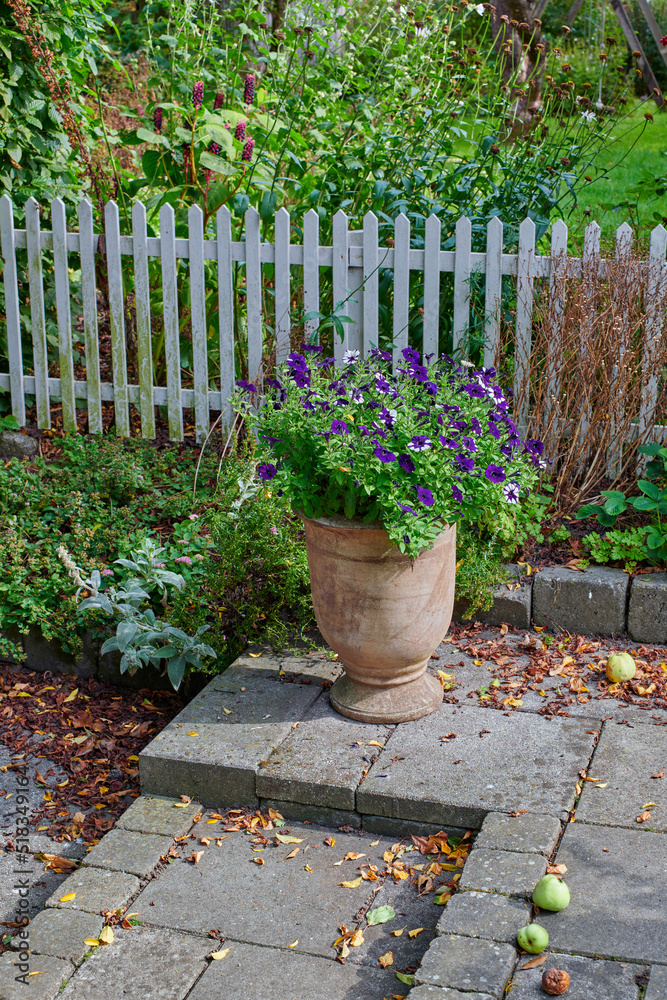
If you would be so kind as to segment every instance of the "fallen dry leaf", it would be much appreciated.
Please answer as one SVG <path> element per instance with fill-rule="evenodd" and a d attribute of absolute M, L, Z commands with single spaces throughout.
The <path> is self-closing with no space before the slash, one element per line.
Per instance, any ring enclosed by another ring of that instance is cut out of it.
<path fill-rule="evenodd" d="M 664 770 L 662 770 L 657 773 L 653 775 L 650 776 L 651 779 L 659 779 L 664 777 Z"/>
<path fill-rule="evenodd" d="M 546 962 L 548 955 L 543 955 L 532 959 L 520 967 L 520 969 L 532 969 L 540 966 Z"/>
<path fill-rule="evenodd" d="M 303 842 L 303 838 L 299 838 L 292 836 L 288 835 L 276 834 L 276 838 L 280 843 L 287 844 L 295 844 Z"/>
<path fill-rule="evenodd" d="M 353 947 L 360 947 L 364 942 L 364 937 L 361 929 L 357 929 L 349 938 L 349 945 Z"/>
<path fill-rule="evenodd" d="M 255 858 L 251 860 L 255 863 L 259 865 L 264 865 L 265 861 L 261 858 Z"/>
<path fill-rule="evenodd" d="M 108 945 L 112 944 L 114 940 L 114 933 L 111 927 L 107 925 L 103 927 L 99 935 L 99 940 L 101 944 Z"/>
<path fill-rule="evenodd" d="M 390 950 L 383 955 L 378 958 L 379 965 L 383 968 L 386 968 L 393 965 L 394 959 L 393 954 Z"/>
<path fill-rule="evenodd" d="M 86 938 L 83 943 L 90 947 L 98 947 L 100 943 L 99 940 L 90 938 Z"/>
<path fill-rule="evenodd" d="M 634 820 L 638 823 L 643 823 L 651 818 L 651 813 L 645 810 Z"/>
<path fill-rule="evenodd" d="M 304 870 L 311 873 L 313 872 L 313 870 L 307 863 L 304 867 Z"/>
<path fill-rule="evenodd" d="M 408 933 L 408 937 L 413 939 L 417 937 L 419 934 L 423 932 L 424 928 L 420 927 L 421 928 L 416 928 L 409 931 Z"/>
<path fill-rule="evenodd" d="M 369 746 L 374 746 L 383 749 L 383 744 L 375 740 L 371 740 L 373 741 L 369 741 L 366 745 Z"/>
<path fill-rule="evenodd" d="M 220 960 L 224 958 L 229 952 L 231 948 L 231 946 L 210 954 L 209 957 L 214 960 Z"/>
<path fill-rule="evenodd" d="M 334 846 L 336 841 L 334 837 L 326 837 L 323 842 L 326 846 L 332 847 Z"/>
<path fill-rule="evenodd" d="M 555 865 L 549 865 L 547 868 L 547 874 L 563 875 L 568 871 L 567 866 L 563 864 L 559 864 Z"/>
<path fill-rule="evenodd" d="M 361 884 L 362 880 L 361 875 L 357 879 L 350 881 L 345 881 L 339 884 L 342 886 L 351 889 L 356 888 Z"/>
<path fill-rule="evenodd" d="M 350 860 L 357 860 L 366 856 L 364 853 L 352 852 L 348 852 L 344 859 L 345 861 Z"/>
<path fill-rule="evenodd" d="M 281 860 L 282 861 L 288 860 L 294 858 L 300 852 L 300 848 L 297 847 L 292 850 L 288 855 L 281 859 L 280 858 L 279 864 Z"/>
<path fill-rule="evenodd" d="M 391 932 L 392 936 L 396 937 L 400 937 L 403 933 L 405 929 L 406 928 L 400 928 L 402 929 L 394 930 Z"/>
<path fill-rule="evenodd" d="M 72 892 L 67 894 L 60 898 L 60 902 L 67 902 L 72 900 L 76 898 L 76 892 Z"/>

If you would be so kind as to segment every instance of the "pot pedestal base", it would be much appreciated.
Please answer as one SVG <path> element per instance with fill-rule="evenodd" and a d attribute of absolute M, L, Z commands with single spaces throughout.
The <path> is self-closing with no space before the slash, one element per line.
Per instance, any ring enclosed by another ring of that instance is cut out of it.
<path fill-rule="evenodd" d="M 333 708 L 344 716 L 358 721 L 382 724 L 393 724 L 415 720 L 430 714 L 440 706 L 443 700 L 443 690 L 441 685 L 431 674 L 425 673 L 414 681 L 389 687 L 380 687 L 357 682 L 344 673 L 333 685 L 330 691 L 330 702 Z"/>

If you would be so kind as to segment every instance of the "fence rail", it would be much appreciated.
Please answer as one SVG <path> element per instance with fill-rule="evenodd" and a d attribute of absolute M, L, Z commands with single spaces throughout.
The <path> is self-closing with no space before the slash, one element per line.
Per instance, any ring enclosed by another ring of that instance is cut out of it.
<path fill-rule="evenodd" d="M 84 199 L 78 207 L 79 232 L 67 233 L 64 202 L 57 198 L 51 205 L 52 231 L 41 231 L 39 206 L 32 198 L 25 204 L 25 229 L 15 229 L 12 201 L 6 195 L 0 198 L 0 242 L 3 264 L 9 372 L 0 373 L 0 389 L 10 393 L 12 410 L 20 425 L 26 424 L 26 395 L 34 395 L 39 428 L 51 426 L 50 399 L 60 397 L 65 430 L 76 430 L 76 399 L 86 399 L 90 432 L 102 432 L 102 402 L 113 402 L 117 433 L 130 435 L 129 404 L 139 407 L 143 437 L 155 437 L 155 406 L 167 407 L 170 439 L 183 439 L 183 410 L 194 410 L 196 435 L 200 441 L 209 431 L 212 411 L 225 411 L 235 383 L 234 264 L 245 267 L 246 336 L 249 377 L 259 371 L 268 347 L 281 362 L 290 351 L 295 266 L 301 268 L 306 336 L 317 336 L 321 268 L 331 268 L 333 302 L 345 316 L 343 341 L 335 337 L 334 354 L 339 365 L 347 349 L 358 349 L 365 355 L 378 342 L 379 274 L 384 268 L 393 271 L 393 355 L 396 362 L 408 340 L 411 272 L 423 272 L 423 353 L 437 355 L 441 321 L 439 313 L 441 274 L 453 273 L 452 349 L 464 352 L 470 321 L 470 285 L 473 274 L 484 275 L 484 365 L 493 365 L 500 349 L 502 280 L 505 275 L 516 279 L 514 389 L 524 386 L 531 358 L 535 278 L 548 279 L 554 297 L 559 294 L 556 278 L 559 267 L 566 266 L 570 277 L 606 276 L 608 262 L 600 258 L 600 229 L 595 222 L 586 227 L 583 258 L 567 256 L 568 228 L 559 220 L 552 227 L 550 256 L 535 253 L 535 224 L 528 218 L 520 225 L 517 254 L 503 252 L 503 223 L 495 217 L 488 223 L 485 253 L 471 252 L 472 224 L 466 217 L 457 220 L 455 250 L 441 250 L 441 222 L 435 215 L 426 220 L 423 249 L 411 248 L 411 221 L 403 214 L 395 219 L 393 247 L 379 245 L 377 216 L 367 213 L 361 230 L 350 230 L 348 217 L 340 210 L 333 219 L 331 246 L 319 246 L 319 216 L 313 209 L 304 217 L 302 242 L 292 243 L 291 218 L 284 208 L 275 213 L 274 242 L 261 241 L 260 215 L 251 207 L 245 214 L 244 241 L 232 240 L 232 217 L 225 206 L 216 213 L 216 239 L 205 237 L 201 208 L 193 205 L 188 212 L 188 239 L 175 237 L 175 210 L 167 204 L 159 211 L 160 237 L 147 235 L 146 207 L 138 202 L 132 208 L 132 236 L 121 235 L 118 206 L 112 201 L 105 208 L 105 234 L 94 233 L 92 205 Z M 149 262 L 158 258 L 161 272 L 165 386 L 154 385 L 154 338 L 151 328 Z M 100 376 L 96 260 L 105 260 L 108 288 L 112 381 L 103 383 Z M 86 378 L 77 380 L 74 373 L 69 254 L 79 255 Z M 59 378 L 49 375 L 43 272 L 43 252 L 52 253 L 58 337 Z M 183 388 L 180 350 L 178 260 L 188 261 L 192 388 Z M 660 225 L 654 231 L 641 279 L 650 298 L 667 281 L 667 231 Z M 206 261 L 216 262 L 219 370 L 217 378 L 210 377 L 206 300 Z M 128 381 L 123 258 L 133 258 L 137 384 Z M 262 265 L 273 264 L 273 344 L 265 344 Z M 22 329 L 17 251 L 26 251 L 31 332 Z M 656 376 L 648 377 L 637 434 L 646 432 L 659 390 Z M 662 332 L 662 315 L 656 313 L 645 326 L 647 357 Z M 632 230 L 625 223 L 616 231 L 616 261 L 632 243 Z M 24 374 L 24 335 L 31 337 L 33 375 Z M 524 391 L 517 416 L 523 424 L 528 419 L 529 397 Z M 550 302 L 556 324 L 565 302 Z M 589 337 L 595 334 L 595 303 L 591 303 Z"/>

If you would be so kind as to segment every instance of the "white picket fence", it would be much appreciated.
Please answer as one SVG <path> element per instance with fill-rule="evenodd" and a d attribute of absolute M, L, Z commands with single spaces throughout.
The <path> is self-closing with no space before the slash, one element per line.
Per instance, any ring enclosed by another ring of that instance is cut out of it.
<path fill-rule="evenodd" d="M 235 383 L 233 263 L 245 265 L 246 327 L 249 378 L 259 373 L 268 348 L 280 362 L 290 353 L 293 266 L 300 267 L 304 314 L 320 311 L 320 267 L 332 268 L 333 300 L 339 313 L 346 316 L 344 341 L 335 338 L 335 359 L 340 365 L 345 350 L 358 348 L 364 356 L 378 341 L 378 302 L 380 267 L 393 270 L 393 337 L 395 361 L 408 343 L 410 271 L 423 272 L 423 354 L 438 354 L 440 281 L 442 272 L 454 272 L 454 299 L 452 324 L 454 352 L 465 349 L 470 317 L 470 276 L 477 272 L 485 277 L 485 365 L 493 364 L 500 342 L 501 282 L 506 274 L 517 279 L 514 387 L 524 386 L 531 353 L 534 278 L 549 278 L 555 296 L 557 268 L 566 265 L 571 276 L 605 275 L 605 261 L 600 259 L 600 227 L 594 222 L 586 228 L 583 258 L 567 257 L 568 228 L 559 220 L 552 227 L 550 256 L 535 254 L 535 224 L 528 218 L 520 226 L 517 254 L 503 253 L 503 224 L 495 217 L 487 226 L 486 253 L 471 252 L 471 222 L 464 217 L 457 221 L 455 250 L 441 251 L 441 222 L 435 215 L 426 220 L 424 249 L 411 249 L 411 221 L 402 213 L 395 221 L 393 247 L 378 246 L 378 217 L 368 212 L 361 230 L 350 230 L 348 217 L 341 210 L 334 216 L 332 246 L 319 246 L 319 217 L 313 209 L 304 216 L 302 244 L 292 244 L 290 215 L 284 208 L 275 213 L 274 243 L 261 242 L 259 214 L 251 207 L 245 214 L 245 241 L 233 241 L 230 211 L 224 206 L 216 214 L 216 239 L 204 238 L 202 212 L 197 205 L 188 209 L 189 239 L 176 239 L 174 209 L 166 204 L 160 211 L 160 237 L 148 237 L 145 205 L 136 202 L 132 211 L 132 236 L 120 235 L 118 206 L 112 201 L 105 208 L 105 236 L 94 232 L 92 205 L 84 199 L 78 207 L 79 233 L 67 233 L 64 202 L 57 198 L 51 205 L 52 232 L 41 231 L 39 207 L 32 198 L 26 203 L 26 230 L 15 229 L 11 199 L 0 197 L 0 231 L 10 372 L 0 374 L 0 390 L 10 391 L 12 410 L 20 425 L 25 425 L 25 395 L 34 394 L 39 428 L 51 426 L 50 398 L 60 397 L 65 430 L 76 430 L 76 399 L 86 399 L 90 432 L 102 432 L 102 401 L 113 401 L 117 434 L 130 436 L 130 402 L 140 407 L 142 436 L 155 437 L 155 405 L 167 406 L 170 439 L 183 439 L 183 410 L 193 410 L 197 439 L 202 440 L 210 429 L 211 411 L 223 411 L 229 421 L 228 402 Z M 166 386 L 154 386 L 148 258 L 161 259 Z M 104 251 L 108 276 L 113 381 L 100 381 L 95 255 Z M 42 270 L 42 251 L 52 251 L 55 279 L 60 377 L 49 377 Z M 176 261 L 189 260 L 192 388 L 182 388 L 179 340 L 179 304 Z M 71 253 L 80 261 L 86 367 L 86 380 L 74 379 L 69 271 Z M 133 257 L 136 319 L 138 385 L 128 383 L 121 256 Z M 209 376 L 205 298 L 205 263 L 217 261 L 220 375 L 216 383 Z M 34 375 L 24 375 L 16 249 L 27 249 Z M 660 225 L 652 231 L 647 276 L 649 298 L 666 278 L 667 231 Z M 264 344 L 262 295 L 262 264 L 274 264 L 275 344 Z M 656 404 L 657 378 L 649 381 L 637 429 L 642 435 Z M 632 230 L 624 223 L 616 232 L 617 260 L 632 243 Z M 647 343 L 661 336 L 663 316 L 656 314 L 645 327 Z M 306 320 L 306 337 L 317 333 L 318 321 Z M 515 418 L 526 423 L 528 400 Z M 555 323 L 563 308 L 552 300 Z"/>

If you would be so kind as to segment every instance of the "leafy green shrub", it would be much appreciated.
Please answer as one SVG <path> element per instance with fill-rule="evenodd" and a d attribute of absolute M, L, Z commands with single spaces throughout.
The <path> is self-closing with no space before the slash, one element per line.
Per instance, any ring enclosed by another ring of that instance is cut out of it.
<path fill-rule="evenodd" d="M 631 527 L 623 529 L 610 530 L 603 536 L 595 532 L 587 534 L 582 540 L 584 546 L 590 553 L 591 558 L 594 562 L 602 565 L 613 562 L 623 562 L 625 570 L 630 572 L 640 563 L 646 559 L 646 543 L 647 528 Z"/>

